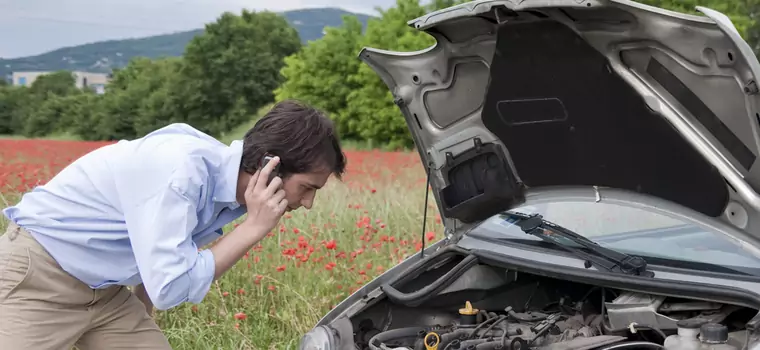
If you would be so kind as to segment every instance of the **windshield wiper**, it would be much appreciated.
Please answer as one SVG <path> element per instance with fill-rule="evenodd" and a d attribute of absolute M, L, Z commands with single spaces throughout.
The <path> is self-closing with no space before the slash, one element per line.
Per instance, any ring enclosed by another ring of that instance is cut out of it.
<path fill-rule="evenodd" d="M 594 265 L 607 271 L 653 278 L 654 272 L 646 270 L 646 260 L 641 257 L 626 254 L 601 246 L 595 242 L 561 226 L 548 221 L 538 214 L 529 215 L 516 212 L 508 212 L 504 214 L 510 217 L 519 228 L 524 232 L 556 245 L 586 260 L 586 269 Z M 560 241 L 557 236 L 567 239 L 589 250 L 594 254 L 590 254 L 583 250 L 568 246 Z"/>

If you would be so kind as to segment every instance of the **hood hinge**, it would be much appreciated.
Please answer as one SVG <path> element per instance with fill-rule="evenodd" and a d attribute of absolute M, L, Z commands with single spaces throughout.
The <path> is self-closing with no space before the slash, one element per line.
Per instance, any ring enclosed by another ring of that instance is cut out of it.
<path fill-rule="evenodd" d="M 750 80 L 744 87 L 743 91 L 744 89 L 745 94 L 750 95 L 754 95 L 758 93 L 760 91 L 755 80 Z"/>

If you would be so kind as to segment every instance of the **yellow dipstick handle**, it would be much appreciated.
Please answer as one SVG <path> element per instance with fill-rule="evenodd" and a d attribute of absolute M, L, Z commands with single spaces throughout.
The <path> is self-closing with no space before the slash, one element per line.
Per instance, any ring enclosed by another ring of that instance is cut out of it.
<path fill-rule="evenodd" d="M 425 336 L 424 341 L 425 346 L 427 350 L 437 350 L 438 346 L 440 342 L 440 338 L 438 334 L 434 332 L 430 332 Z M 434 338 L 432 343 L 428 340 L 433 336 L 432 338 Z"/>

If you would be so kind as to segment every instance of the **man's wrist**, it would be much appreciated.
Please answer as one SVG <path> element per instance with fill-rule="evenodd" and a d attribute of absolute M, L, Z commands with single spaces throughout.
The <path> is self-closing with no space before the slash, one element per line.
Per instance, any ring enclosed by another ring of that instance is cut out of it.
<path fill-rule="evenodd" d="M 269 231 L 269 229 L 258 224 L 246 220 L 238 225 L 233 231 L 225 235 L 215 244 L 210 248 L 214 261 L 215 271 L 214 278 L 218 279 L 240 259 L 250 249 L 262 239 Z"/>
<path fill-rule="evenodd" d="M 259 223 L 254 222 L 251 220 L 245 219 L 238 227 L 239 230 L 244 232 L 245 237 L 250 238 L 251 245 L 258 243 L 262 239 L 269 233 L 270 229 L 263 226 Z"/>

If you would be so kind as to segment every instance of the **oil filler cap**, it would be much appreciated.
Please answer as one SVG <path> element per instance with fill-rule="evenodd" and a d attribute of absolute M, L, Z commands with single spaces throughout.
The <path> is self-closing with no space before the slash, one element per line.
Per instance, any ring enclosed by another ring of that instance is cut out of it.
<path fill-rule="evenodd" d="M 470 301 L 466 301 L 464 308 L 460 308 L 459 311 L 462 325 L 474 325 L 477 321 L 477 315 L 479 310 L 472 307 Z"/>
<path fill-rule="evenodd" d="M 477 309 L 473 308 L 470 302 L 471 301 L 466 301 L 465 306 L 464 308 L 460 308 L 459 311 L 460 315 L 476 315 L 480 311 Z"/>
<path fill-rule="evenodd" d="M 710 344 L 720 344 L 728 342 L 728 330 L 727 326 L 721 324 L 713 323 L 704 323 L 700 328 L 700 337 L 702 342 Z"/>

